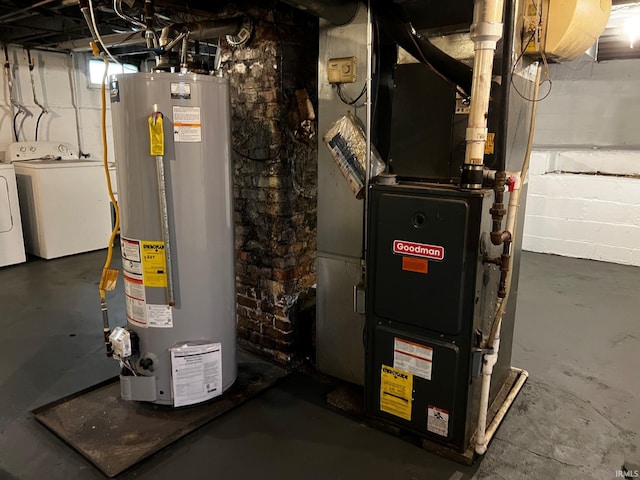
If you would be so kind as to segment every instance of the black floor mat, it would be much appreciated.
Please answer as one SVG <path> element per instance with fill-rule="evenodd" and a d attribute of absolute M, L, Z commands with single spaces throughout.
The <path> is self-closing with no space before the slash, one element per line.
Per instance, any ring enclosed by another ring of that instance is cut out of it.
<path fill-rule="evenodd" d="M 38 408 L 32 412 L 36 419 L 69 444 L 109 477 L 116 476 L 139 462 L 273 385 L 288 374 L 286 370 L 244 352 L 238 352 L 238 376 L 233 386 L 221 396 L 205 404 L 175 409 L 171 407 L 138 402 L 124 401 L 120 398 L 120 385 L 117 377 L 80 392 Z"/>

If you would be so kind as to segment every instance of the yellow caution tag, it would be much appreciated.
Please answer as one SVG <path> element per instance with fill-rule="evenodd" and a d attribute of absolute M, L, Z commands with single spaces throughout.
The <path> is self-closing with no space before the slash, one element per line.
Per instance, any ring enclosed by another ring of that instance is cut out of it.
<path fill-rule="evenodd" d="M 160 241 L 141 241 L 142 259 L 143 281 L 145 287 L 167 288 L 166 258 L 164 242 Z"/>
<path fill-rule="evenodd" d="M 150 140 L 150 156 L 164 156 L 164 141 L 163 120 L 163 116 L 161 112 L 156 112 L 148 117 Z"/>
<path fill-rule="evenodd" d="M 485 155 L 494 154 L 495 152 L 495 133 L 487 133 L 487 136 L 485 144 Z"/>
<path fill-rule="evenodd" d="M 382 365 L 381 372 L 380 403 L 380 410 L 410 421 L 412 412 L 413 378 L 413 374 L 384 365 Z"/>

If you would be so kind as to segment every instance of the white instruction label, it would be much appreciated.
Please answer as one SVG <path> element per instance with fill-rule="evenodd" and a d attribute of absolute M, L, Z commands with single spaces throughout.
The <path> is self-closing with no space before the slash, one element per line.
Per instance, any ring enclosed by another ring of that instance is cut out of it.
<path fill-rule="evenodd" d="M 143 263 L 125 259 L 123 257 L 122 262 L 123 270 L 128 273 L 142 275 L 142 264 Z"/>
<path fill-rule="evenodd" d="M 222 366 L 221 347 L 220 343 L 199 345 L 192 345 L 171 348 L 172 387 L 175 407 L 190 405 L 208 400 L 222 394 Z"/>
<path fill-rule="evenodd" d="M 144 302 L 145 300 L 145 289 L 143 283 L 142 275 L 125 272 L 123 276 L 125 283 L 124 282 L 125 295 Z"/>
<path fill-rule="evenodd" d="M 172 308 L 168 305 L 164 305 L 146 304 L 146 315 L 148 327 L 165 328 L 173 328 L 172 317 Z"/>
<path fill-rule="evenodd" d="M 139 241 L 125 238 L 121 236 L 121 252 L 123 259 L 132 260 L 130 261 L 140 262 L 140 252 Z"/>
<path fill-rule="evenodd" d="M 125 295 L 126 315 L 128 320 L 133 323 L 139 326 L 145 327 L 147 326 L 145 304 L 144 300 L 142 300 Z"/>
<path fill-rule="evenodd" d="M 173 117 L 174 139 L 175 142 L 202 142 L 201 127 L 201 120 L 200 107 L 191 107 L 173 106 Z"/>
<path fill-rule="evenodd" d="M 122 265 L 124 271 L 133 274 L 142 274 L 142 268 L 140 250 L 140 244 L 139 240 L 124 238 L 126 237 L 121 237 L 121 247 Z"/>
<path fill-rule="evenodd" d="M 394 368 L 402 370 L 427 380 L 431 380 L 432 369 L 433 349 L 429 347 L 395 337 L 394 346 Z"/>
<path fill-rule="evenodd" d="M 447 411 L 430 405 L 428 406 L 427 427 L 427 431 L 434 433 L 443 437 L 448 437 L 449 421 L 449 415 L 448 411 Z"/>

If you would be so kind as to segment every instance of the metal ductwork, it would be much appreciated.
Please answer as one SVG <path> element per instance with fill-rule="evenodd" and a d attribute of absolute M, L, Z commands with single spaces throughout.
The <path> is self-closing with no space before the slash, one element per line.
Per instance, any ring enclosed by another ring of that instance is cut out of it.
<path fill-rule="evenodd" d="M 338 26 L 347 24 L 353 20 L 357 12 L 359 2 L 356 0 L 282 0 L 283 2 L 327 20 L 333 24 Z"/>

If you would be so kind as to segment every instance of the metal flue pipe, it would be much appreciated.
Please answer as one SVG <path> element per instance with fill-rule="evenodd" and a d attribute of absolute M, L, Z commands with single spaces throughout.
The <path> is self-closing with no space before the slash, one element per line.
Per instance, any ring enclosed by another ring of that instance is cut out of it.
<path fill-rule="evenodd" d="M 471 38 L 474 43 L 474 61 L 469 118 L 466 133 L 466 150 L 461 182 L 461 187 L 467 189 L 482 189 L 485 144 L 487 137 L 487 120 L 494 56 L 497 43 L 502 36 L 503 0 L 476 0 L 474 4 L 474 18 L 471 27 Z"/>

